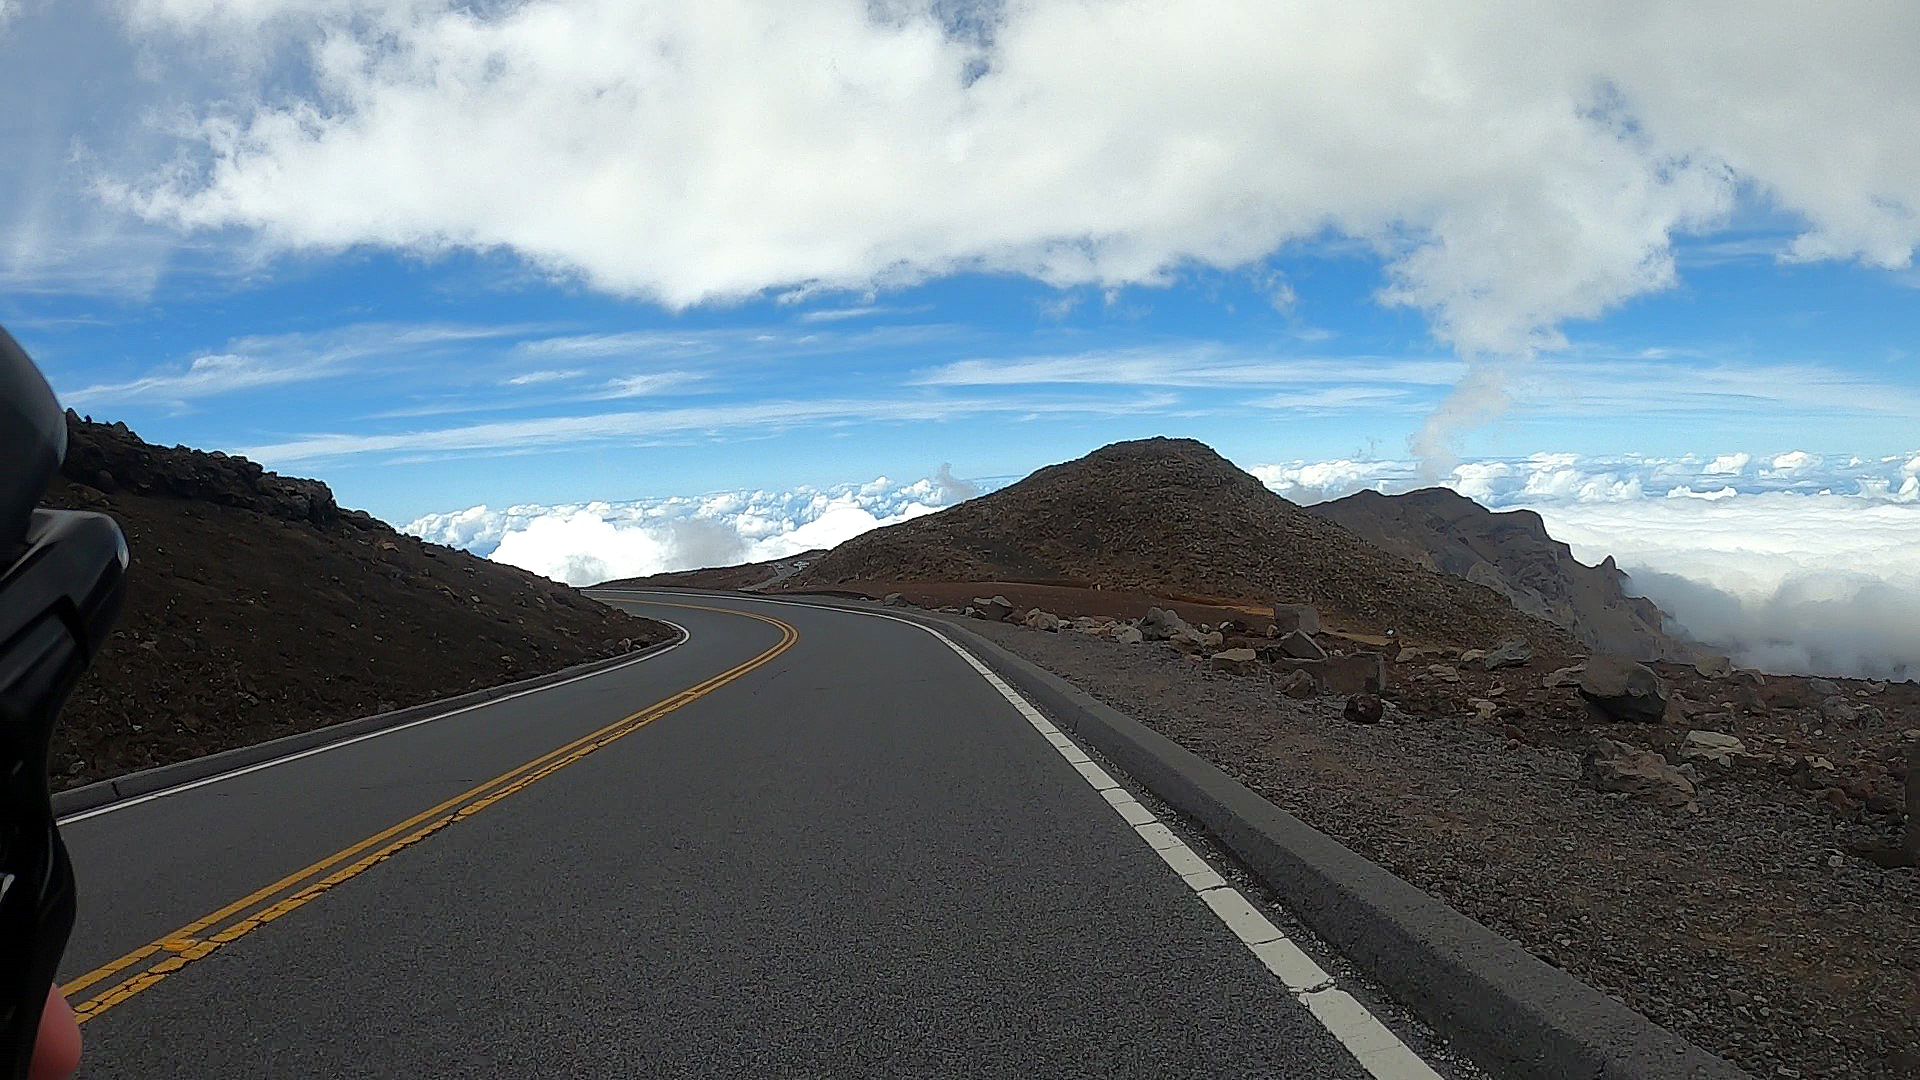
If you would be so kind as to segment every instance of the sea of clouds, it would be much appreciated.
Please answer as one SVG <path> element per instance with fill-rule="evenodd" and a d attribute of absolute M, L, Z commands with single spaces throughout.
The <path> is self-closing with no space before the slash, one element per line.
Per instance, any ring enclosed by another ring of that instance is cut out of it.
<path fill-rule="evenodd" d="M 1726 651 L 1741 663 L 1768 671 L 1899 678 L 1920 677 L 1920 454 L 1866 458 L 1796 452 L 1671 458 L 1549 455 L 1464 462 L 1439 481 L 1494 509 L 1531 508 L 1586 563 L 1612 554 L 1637 591 L 1656 601 L 1685 633 Z M 550 506 L 477 507 L 422 517 L 405 527 L 412 533 L 575 585 L 681 569 L 778 558 L 836 544 L 874 528 L 928 514 L 1005 483 L 956 479 L 945 466 L 933 476 L 905 483 L 889 479 L 786 491 L 729 491 L 697 496 Z M 1368 489 L 1397 493 L 1427 485 L 1412 460 L 1334 460 L 1253 465 L 1250 470 L 1276 492 L 1303 505 Z"/>
<path fill-rule="evenodd" d="M 1540 513 L 1550 533 L 1590 564 L 1611 554 L 1631 579 L 1631 589 L 1654 600 L 1686 634 L 1730 653 L 1739 663 L 1774 672 L 1902 678 L 1920 677 L 1920 454 L 1868 458 L 1793 452 L 1762 456 L 1742 452 L 1707 458 L 1595 457 L 1561 454 L 1462 463 L 1440 482 L 1494 509 L 1530 508 Z M 1251 470 L 1276 492 L 1309 504 L 1366 489 L 1395 493 L 1424 486 L 1414 461 L 1340 461 L 1260 465 Z"/>

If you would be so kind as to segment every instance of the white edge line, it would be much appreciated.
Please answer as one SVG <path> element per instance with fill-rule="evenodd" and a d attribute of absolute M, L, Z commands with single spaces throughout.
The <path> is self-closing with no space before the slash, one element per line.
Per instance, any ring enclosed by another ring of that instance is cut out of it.
<path fill-rule="evenodd" d="M 1120 786 L 1103 790 L 1079 765 L 1091 763 L 1071 737 L 1056 729 L 1041 734 L 1076 767 L 1076 772 L 1124 817 L 1138 835 L 1173 871 L 1181 850 L 1208 870 L 1180 876 L 1296 1000 L 1377 1080 L 1441 1080 L 1436 1072 L 1356 998 L 1336 988 L 1330 976 L 1313 986 L 1297 986 L 1276 967 L 1290 968 L 1290 973 L 1306 973 L 1305 968 L 1277 962 L 1276 953 L 1285 946 L 1288 960 L 1300 960 L 1317 972 L 1318 967 L 1245 897 L 1227 884 L 1205 859 L 1174 836 L 1169 843 L 1159 842 L 1158 819 Z M 1039 710 L 962 646 L 934 627 L 895 615 L 766 598 L 741 596 L 746 602 L 801 607 L 879 618 L 908 625 L 929 633 L 965 660 L 1033 726 L 1040 727 L 1028 714 Z M 1230 922 L 1222 908 L 1236 914 Z M 1250 935 L 1262 938 L 1258 943 L 1247 940 Z"/>
<path fill-rule="evenodd" d="M 666 619 L 654 619 L 680 630 L 681 638 L 663 649 L 594 671 L 417 719 L 238 768 L 141 795 L 117 801 L 58 819 L 57 824 L 62 826 L 86 820 L 166 797 L 438 721 L 468 712 L 622 670 L 670 652 L 690 640 L 691 634 L 684 626 Z"/>

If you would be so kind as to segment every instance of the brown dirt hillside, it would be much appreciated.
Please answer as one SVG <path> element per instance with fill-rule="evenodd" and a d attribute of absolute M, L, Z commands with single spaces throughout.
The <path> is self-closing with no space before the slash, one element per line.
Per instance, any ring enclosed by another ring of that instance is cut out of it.
<path fill-rule="evenodd" d="M 1288 502 L 1196 440 L 1159 438 L 1111 444 L 1083 458 L 1043 469 L 1012 486 L 928 516 L 874 531 L 846 542 L 780 587 L 789 590 L 857 587 L 860 582 L 1023 581 L 1178 595 L 1314 604 L 1325 614 L 1364 629 L 1394 629 L 1407 639 L 1482 648 L 1503 637 L 1523 636 L 1547 651 L 1567 652 L 1571 643 L 1560 628 L 1520 612 L 1495 591 L 1415 564 Z"/>
<path fill-rule="evenodd" d="M 109 642 L 69 702 L 56 736 L 52 765 L 57 786 L 65 787 L 544 673 L 666 639 L 674 632 L 660 624 L 624 615 L 545 579 L 399 533 L 365 513 L 340 508 L 324 483 L 278 476 L 243 458 L 146 444 L 124 426 L 91 423 L 69 415 L 69 457 L 45 499 L 48 506 L 106 512 L 122 523 L 132 555 L 125 608 Z"/>
<path fill-rule="evenodd" d="M 1494 512 L 1448 488 L 1427 488 L 1393 496 L 1369 490 L 1307 508 L 1309 512 L 1343 526 L 1377 546 L 1444 573 L 1485 585 L 1507 597 L 1518 609 L 1562 626 L 1588 647 L 1643 659 L 1690 659 L 1696 650 L 1665 631 L 1663 613 L 1649 600 L 1625 593 L 1626 576 L 1608 558 L 1595 567 L 1577 562 L 1567 545 L 1550 537 L 1538 513 L 1528 510 Z"/>

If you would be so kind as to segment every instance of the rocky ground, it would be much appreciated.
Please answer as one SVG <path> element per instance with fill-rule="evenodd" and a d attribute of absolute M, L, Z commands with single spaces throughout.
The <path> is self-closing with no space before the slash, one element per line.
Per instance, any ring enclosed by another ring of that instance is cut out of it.
<path fill-rule="evenodd" d="M 1329 693 L 1322 674 L 1302 686 L 1299 661 L 1259 624 L 1187 626 L 1183 617 L 1134 625 L 1068 607 L 1037 616 L 987 596 L 948 608 L 975 607 L 975 628 L 1164 732 L 1292 812 L 1553 963 L 1762 1077 L 1920 1077 L 1920 877 L 1897 865 L 1906 751 L 1920 736 L 1920 686 L 1772 677 L 1661 664 L 1651 717 L 1619 719 L 1649 704 L 1619 682 L 1605 688 L 1607 661 L 1539 654 L 1489 669 L 1486 657 L 1418 645 L 1386 649 L 1377 669 L 1386 677 L 1376 722 L 1351 693 Z M 1336 660 L 1365 646 L 1324 632 L 1310 637 Z"/>
<path fill-rule="evenodd" d="M 57 786 L 66 787 L 552 671 L 667 639 L 671 628 L 614 611 L 554 582 L 401 534 L 365 514 L 339 508 L 325 485 L 270 474 L 241 458 L 145 444 L 125 427 L 71 421 L 68 463 L 44 500 L 48 506 L 104 512 L 120 521 L 132 554 L 126 603 L 115 632 L 63 711 L 51 760 Z"/>

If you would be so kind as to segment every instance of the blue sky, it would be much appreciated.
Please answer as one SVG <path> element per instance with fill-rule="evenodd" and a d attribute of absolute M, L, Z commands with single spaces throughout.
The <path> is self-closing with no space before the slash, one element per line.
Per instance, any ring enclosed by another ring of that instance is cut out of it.
<path fill-rule="evenodd" d="M 1191 270 L 1163 286 L 1061 289 L 1003 276 L 966 275 L 893 291 L 750 301 L 675 312 L 528 274 L 512 260 L 360 253 L 326 260 L 300 258 L 242 282 L 164 281 L 148 296 L 14 295 L 0 302 L 0 315 L 79 410 L 125 420 L 153 441 L 256 452 L 268 465 L 328 479 L 346 501 L 398 521 L 459 505 L 641 498 L 740 487 L 823 484 L 880 474 L 922 476 L 947 461 L 963 476 L 1013 475 L 1117 439 L 1164 433 L 1199 436 L 1240 462 L 1361 456 L 1398 457 L 1465 368 L 1414 313 L 1379 306 L 1380 260 L 1361 253 L 1287 255 L 1238 272 Z M 1920 294 L 1898 275 L 1853 266 L 1782 264 L 1766 253 L 1695 260 L 1682 249 L 1683 284 L 1569 329 L 1569 348 L 1512 365 L 1504 378 L 1517 400 L 1503 416 L 1460 436 L 1462 456 L 1815 450 L 1879 455 L 1913 448 L 1920 392 Z M 1294 298 L 1283 312 L 1273 305 L 1274 274 L 1282 274 Z"/>

